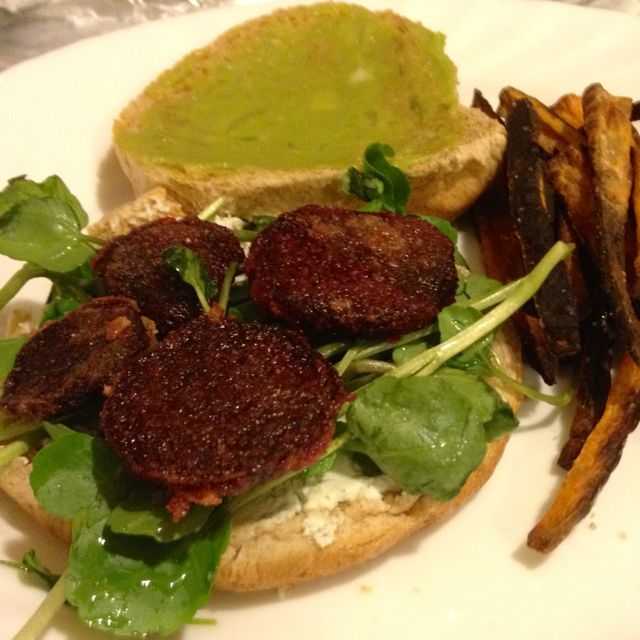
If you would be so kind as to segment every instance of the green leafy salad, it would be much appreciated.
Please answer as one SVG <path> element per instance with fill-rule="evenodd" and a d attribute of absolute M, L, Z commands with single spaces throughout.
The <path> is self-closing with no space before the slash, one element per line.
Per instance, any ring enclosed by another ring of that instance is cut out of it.
<path fill-rule="evenodd" d="M 489 443 L 517 427 L 517 418 L 487 380 L 496 379 L 516 392 L 561 405 L 568 401 L 568 395 L 546 396 L 509 377 L 491 348 L 497 329 L 532 297 L 552 270 L 573 248 L 559 241 L 527 276 L 507 285 L 470 272 L 460 252 L 456 253 L 459 282 L 455 303 L 443 309 L 433 324 L 391 341 L 356 340 L 314 345 L 334 366 L 352 395 L 337 421 L 334 439 L 319 460 L 305 470 L 287 473 L 213 507 L 193 506 L 184 518 L 175 523 L 165 508 L 166 494 L 152 484 L 131 477 L 94 428 L 72 416 L 57 423 L 26 423 L 4 417 L 0 429 L 0 466 L 25 453 L 32 457 L 31 489 L 44 510 L 71 522 L 72 536 L 67 567 L 61 576 L 52 575 L 31 551 L 12 567 L 36 575 L 49 592 L 39 609 L 15 638 L 22 640 L 37 638 L 64 603 L 74 608 L 82 620 L 93 628 L 128 637 L 165 636 L 194 621 L 195 612 L 209 600 L 219 561 L 229 541 L 235 513 L 293 479 L 315 482 L 334 465 L 337 453 L 366 459 L 376 474 L 385 474 L 403 491 L 444 501 L 453 498 L 484 458 Z M 30 278 L 47 277 L 53 286 L 42 316 L 42 323 L 59 319 L 102 292 L 89 264 L 102 241 L 82 233 L 89 217 L 59 177 L 53 176 L 39 184 L 23 177 L 13 179 L 0 194 L 0 253 L 25 263 L 0 290 L 0 308 L 4 307 Z M 164 262 L 194 289 L 205 313 L 217 302 L 218 311 L 242 322 L 264 320 L 249 298 L 246 280 L 232 262 L 219 289 L 211 280 L 198 255 L 179 244 L 164 252 Z M 372 144 L 365 151 L 362 170 L 352 167 L 345 174 L 344 189 L 364 201 L 362 212 L 386 211 L 405 216 L 410 188 L 405 173 L 388 161 L 394 152 L 386 145 Z M 13 337 L 0 341 L 0 377 L 7 377 L 27 337 Z M 274 218 L 262 216 L 247 222 L 236 234 L 242 242 L 251 242 Z M 446 221 L 421 215 L 456 244 L 457 230 Z M 218 208 L 215 203 L 199 217 L 211 219 Z"/>

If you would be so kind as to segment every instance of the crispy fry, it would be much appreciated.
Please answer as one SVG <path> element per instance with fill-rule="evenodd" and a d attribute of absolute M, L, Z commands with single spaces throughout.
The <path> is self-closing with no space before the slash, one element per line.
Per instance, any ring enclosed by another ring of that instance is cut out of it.
<path fill-rule="evenodd" d="M 583 246 L 587 248 L 595 260 L 599 250 L 597 240 L 600 235 L 594 210 L 594 197 L 593 174 L 590 161 L 585 151 L 581 148 L 567 146 L 562 149 L 548 161 L 548 174 L 553 187 L 564 200 L 569 218 Z"/>
<path fill-rule="evenodd" d="M 640 417 L 640 370 L 631 357 L 625 355 L 621 362 L 606 403 L 604 414 L 585 442 L 571 469 L 567 474 L 551 506 L 529 534 L 527 542 L 529 547 L 545 553 L 552 551 L 570 532 L 575 525 L 587 514 L 598 492 L 605 483 L 619 461 L 627 436 L 636 426 Z"/>
<path fill-rule="evenodd" d="M 499 171 L 494 181 L 472 208 L 471 212 L 479 241 L 484 266 L 488 275 L 502 282 L 510 282 L 524 275 L 521 251 L 514 224 L 509 212 L 508 196 L 504 166 Z M 529 314 L 526 310 L 521 310 L 512 317 L 522 343 L 525 359 L 543 378 L 547 384 L 553 384 L 556 380 L 559 360 L 551 350 L 547 339 L 538 319 Z"/>
<path fill-rule="evenodd" d="M 589 345 L 587 349 L 583 349 L 580 355 L 577 377 L 576 408 L 570 430 L 569 437 L 562 450 L 558 460 L 558 465 L 565 469 L 570 469 L 588 437 L 602 416 L 611 384 L 611 375 L 613 335 L 611 323 L 611 314 L 606 300 L 603 295 L 598 296 L 599 287 L 594 287 L 596 300 L 592 302 L 594 307 L 590 316 L 584 320 L 581 326 L 582 343 Z"/>
<path fill-rule="evenodd" d="M 556 240 L 556 218 L 553 195 L 545 176 L 545 165 L 538 148 L 532 141 L 534 111 L 528 99 L 517 102 L 509 114 L 507 121 L 508 140 L 506 156 L 510 211 L 521 246 L 523 262 L 526 271 L 531 270 Z M 571 288 L 566 264 L 562 263 L 555 268 L 534 298 L 534 305 L 553 352 L 560 358 L 578 353 L 580 347 L 579 324 L 575 294 Z"/>
<path fill-rule="evenodd" d="M 583 269 L 582 261 L 583 257 L 578 236 L 566 213 L 560 202 L 557 209 L 558 220 L 557 223 L 557 239 L 576 246 L 577 248 L 564 262 L 566 267 L 571 289 L 575 296 L 578 320 L 581 322 L 591 314 L 591 295 Z"/>
<path fill-rule="evenodd" d="M 630 123 L 631 99 L 611 96 L 600 84 L 594 84 L 586 89 L 583 96 L 583 106 L 585 117 L 585 128 L 591 160 L 594 171 L 595 197 L 595 211 L 598 222 L 599 235 L 597 239 L 597 262 L 616 315 L 618 327 L 624 338 L 627 349 L 636 362 L 640 363 L 640 322 L 636 316 L 628 289 L 625 252 L 625 236 L 632 185 L 631 174 L 631 163 L 632 127 Z"/>
<path fill-rule="evenodd" d="M 636 250 L 633 262 L 633 269 L 635 277 L 635 284 L 633 293 L 633 297 L 636 301 L 640 300 L 640 251 L 637 250 L 640 248 L 640 135 L 634 129 L 633 133 L 632 160 L 633 184 L 631 202 L 635 224 L 635 230 L 636 234 L 635 241 Z"/>
<path fill-rule="evenodd" d="M 581 97 L 575 94 L 570 93 L 562 96 L 550 107 L 552 111 L 566 122 L 576 129 L 583 128 L 584 120 Z"/>
<path fill-rule="evenodd" d="M 579 147 L 585 144 L 584 135 L 561 117 L 553 112 L 545 105 L 537 99 L 513 87 L 505 87 L 500 94 L 500 104 L 497 113 L 506 121 L 518 101 L 527 100 L 531 105 L 536 117 L 536 122 L 533 128 L 533 137 L 536 143 L 545 151 L 550 154 L 567 145 Z"/>
<path fill-rule="evenodd" d="M 635 101 L 632 106 L 631 117 L 631 121 L 635 122 L 636 121 L 640 120 L 640 101 Z"/>

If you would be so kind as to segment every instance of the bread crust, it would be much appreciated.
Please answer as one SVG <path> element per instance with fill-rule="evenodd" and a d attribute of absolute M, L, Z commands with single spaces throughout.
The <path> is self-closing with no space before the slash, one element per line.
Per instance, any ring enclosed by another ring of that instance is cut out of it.
<path fill-rule="evenodd" d="M 229 546 L 223 556 L 216 580 L 216 589 L 241 592 L 285 587 L 324 576 L 328 576 L 363 563 L 380 555 L 414 533 L 433 526 L 449 518 L 479 491 L 492 474 L 509 439 L 505 436 L 491 443 L 482 464 L 472 473 L 458 495 L 450 501 L 438 502 L 427 496 L 413 496 L 397 491 L 386 491 L 382 500 L 361 500 L 340 503 L 328 514 L 339 523 L 332 544 L 322 547 L 305 533 L 304 513 L 283 520 L 275 519 L 255 520 L 250 507 L 242 511 L 234 523 Z M 164 188 L 157 188 L 107 215 L 89 228 L 91 234 L 109 238 L 128 231 L 133 227 L 168 215 L 178 218 L 185 214 L 179 203 Z M 31 462 L 22 457 L 15 460 L 0 473 L 0 488 L 37 522 L 62 541 L 70 542 L 71 533 L 69 523 L 47 513 L 40 507 L 30 487 Z M 522 374 L 520 344 L 513 328 L 508 324 L 502 327 L 494 343 L 494 352 L 502 367 L 514 377 L 520 379 Z M 496 381 L 494 386 L 515 411 L 522 398 L 504 388 Z"/>
<path fill-rule="evenodd" d="M 342 192 L 343 169 L 283 170 L 242 169 L 216 175 L 200 168 L 163 166 L 120 148 L 116 141 L 115 146 L 118 159 L 136 194 L 140 195 L 155 186 L 162 185 L 171 190 L 191 213 L 197 213 L 219 197 L 225 197 L 223 213 L 247 218 L 258 213 L 281 213 L 309 203 L 353 208 L 358 201 Z M 478 110 L 460 106 L 459 115 L 461 126 L 460 139 L 454 146 L 424 157 L 405 169 L 412 187 L 408 208 L 410 212 L 434 214 L 448 219 L 453 219 L 473 203 L 494 176 L 506 145 L 506 134 L 503 126 Z M 207 46 L 190 53 L 184 58 L 196 67 L 201 59 L 211 57 L 224 59 L 229 49 L 233 50 L 238 41 L 261 37 L 263 26 L 275 20 L 304 24 L 308 13 L 305 7 L 293 7 L 251 20 L 227 31 Z M 151 84 L 121 112 L 114 124 L 114 138 L 121 132 L 138 128 L 141 116 L 156 100 L 165 97 L 161 82 L 168 71 Z M 394 23 L 400 34 L 409 20 L 390 11 L 377 12 L 380 19 Z M 187 81 L 175 88 L 176 92 L 189 90 Z"/>

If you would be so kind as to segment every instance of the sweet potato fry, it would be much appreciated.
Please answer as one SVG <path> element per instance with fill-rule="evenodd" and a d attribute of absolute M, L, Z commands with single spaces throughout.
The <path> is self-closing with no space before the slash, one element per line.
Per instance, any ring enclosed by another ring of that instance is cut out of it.
<path fill-rule="evenodd" d="M 497 114 L 506 121 L 509 115 L 519 101 L 526 100 L 530 103 L 536 117 L 536 125 L 533 129 L 533 136 L 536 143 L 546 152 L 550 154 L 567 145 L 578 147 L 584 145 L 585 141 L 583 133 L 575 128 L 561 117 L 553 112 L 539 100 L 513 87 L 505 87 L 500 94 L 500 103 Z"/>
<path fill-rule="evenodd" d="M 515 104 L 507 119 L 508 139 L 506 157 L 510 211 L 521 247 L 525 271 L 530 271 L 556 241 L 556 219 L 553 194 L 546 177 L 544 161 L 538 148 L 532 139 L 534 112 L 529 100 L 521 100 Z M 552 350 L 559 358 L 576 354 L 580 348 L 579 324 L 575 294 L 571 287 L 566 264 L 562 263 L 556 267 L 534 297 L 534 305 Z"/>
<path fill-rule="evenodd" d="M 550 507 L 529 534 L 527 542 L 529 547 L 545 553 L 552 551 L 569 534 L 572 529 L 589 511 L 596 496 L 618 463 L 627 437 L 636 426 L 640 417 L 640 369 L 629 355 L 625 354 L 615 376 L 602 418 L 588 437 L 573 465 L 567 474 Z"/>
<path fill-rule="evenodd" d="M 640 120 L 640 101 L 635 101 L 632 106 L 631 117 L 631 121 L 635 122 L 636 121 Z"/>
<path fill-rule="evenodd" d="M 564 94 L 550 107 L 553 112 L 576 129 L 583 128 L 584 120 L 581 97 L 575 94 Z"/>
<path fill-rule="evenodd" d="M 611 324 L 611 316 L 606 299 L 596 294 L 597 300 L 593 302 L 593 310 L 590 316 L 584 320 L 581 326 L 582 343 L 589 346 L 580 352 L 576 384 L 576 409 L 570 429 L 569 437 L 562 450 L 557 463 L 566 470 L 570 469 L 588 437 L 602 416 L 611 383 L 611 375 L 613 335 Z"/>
<path fill-rule="evenodd" d="M 485 269 L 488 275 L 502 282 L 510 282 L 524 275 L 521 251 L 514 224 L 510 215 L 505 171 L 503 166 L 490 186 L 473 206 L 471 212 L 479 241 Z M 539 319 L 531 315 L 525 310 L 521 310 L 513 316 L 513 321 L 522 342 L 525 359 L 543 378 L 547 384 L 555 384 L 558 368 L 558 358 L 551 350 L 546 336 L 541 326 Z"/>
<path fill-rule="evenodd" d="M 640 301 L 640 251 L 637 250 L 640 248 L 640 134 L 633 130 L 632 158 L 632 166 L 633 182 L 631 202 L 632 211 L 635 221 L 635 243 L 636 251 L 633 260 L 633 270 L 635 278 L 635 284 L 633 290 L 633 297 L 636 302 Z"/>
<path fill-rule="evenodd" d="M 599 250 L 597 239 L 600 235 L 594 210 L 594 196 L 593 173 L 590 161 L 584 149 L 570 146 L 566 146 L 553 156 L 548 162 L 548 174 L 552 185 L 565 202 L 567 214 L 583 246 L 585 246 L 593 258 L 597 257 Z"/>
<path fill-rule="evenodd" d="M 627 349 L 636 362 L 640 363 L 640 323 L 634 309 L 629 292 L 626 270 L 625 237 L 632 186 L 631 161 L 632 129 L 630 121 L 631 99 L 612 96 L 598 83 L 587 88 L 583 95 L 583 106 L 585 118 L 585 129 L 591 161 L 594 170 L 595 208 L 599 234 L 597 241 L 597 262 L 603 277 L 603 281 L 614 309 L 619 330 L 622 334 Z"/>

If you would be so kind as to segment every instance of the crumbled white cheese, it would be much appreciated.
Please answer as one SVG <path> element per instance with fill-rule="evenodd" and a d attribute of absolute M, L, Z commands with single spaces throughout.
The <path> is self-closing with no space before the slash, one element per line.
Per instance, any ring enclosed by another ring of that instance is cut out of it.
<path fill-rule="evenodd" d="M 243 229 L 245 225 L 245 220 L 239 217 L 231 216 L 218 215 L 213 217 L 213 222 L 228 229 L 232 231 L 238 231 Z"/>
<path fill-rule="evenodd" d="M 304 532 L 306 536 L 313 538 L 316 543 L 322 548 L 326 547 L 333 543 L 337 529 L 344 519 L 343 513 L 339 511 L 333 512 L 325 510 L 312 510 L 306 514 L 304 521 Z"/>
<path fill-rule="evenodd" d="M 385 493 L 399 488 L 385 475 L 370 477 L 363 475 L 359 468 L 351 462 L 347 456 L 339 455 L 333 469 L 318 479 L 312 479 L 304 483 L 297 482 L 270 495 L 268 499 L 263 501 L 256 516 L 273 525 L 281 523 L 299 514 L 304 514 L 303 529 L 305 535 L 313 539 L 320 547 L 324 548 L 333 542 L 337 531 L 344 520 L 343 513 L 334 509 L 341 503 L 361 500 L 374 501 L 382 501 Z"/>

